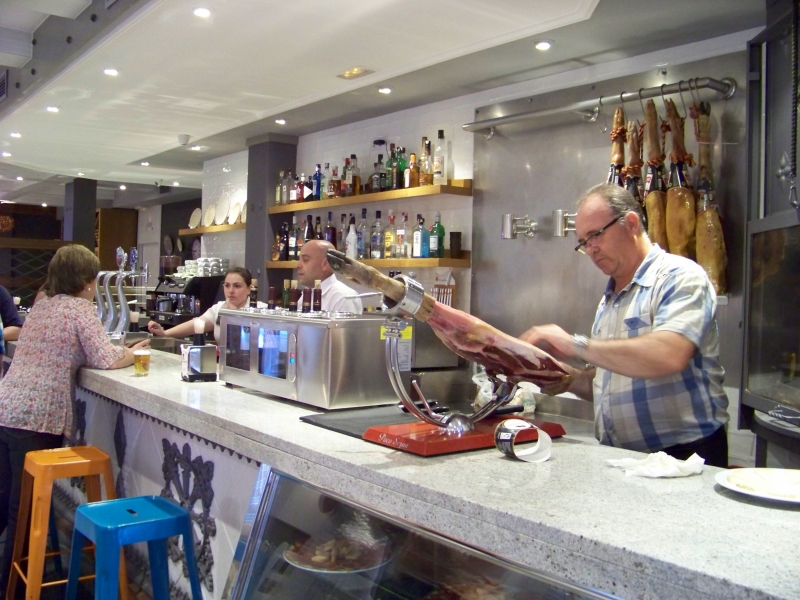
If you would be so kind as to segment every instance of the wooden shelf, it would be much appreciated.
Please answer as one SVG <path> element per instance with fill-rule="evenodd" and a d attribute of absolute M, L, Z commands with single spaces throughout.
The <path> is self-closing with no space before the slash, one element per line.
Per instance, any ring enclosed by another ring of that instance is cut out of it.
<path fill-rule="evenodd" d="M 179 236 L 191 236 L 209 233 L 217 233 L 221 232 L 245 229 L 247 224 L 241 222 L 231 225 L 230 224 L 204 227 L 198 227 L 191 229 L 181 229 L 177 232 Z"/>
<path fill-rule="evenodd" d="M 469 197 L 473 195 L 471 178 L 463 180 L 453 180 L 447 185 L 436 185 L 411 188 L 336 198 L 331 199 L 268 207 L 268 214 L 277 214 L 319 210 L 357 204 L 361 204 L 439 195 L 451 195 Z"/>
<path fill-rule="evenodd" d="M 471 265 L 471 253 L 468 251 L 462 251 L 462 258 L 454 259 L 447 256 L 443 258 L 421 258 L 399 259 L 373 259 L 359 261 L 365 264 L 377 268 L 435 268 L 440 267 L 463 268 L 469 268 Z M 268 261 L 265 266 L 269 269 L 294 269 L 297 265 L 297 261 Z"/>

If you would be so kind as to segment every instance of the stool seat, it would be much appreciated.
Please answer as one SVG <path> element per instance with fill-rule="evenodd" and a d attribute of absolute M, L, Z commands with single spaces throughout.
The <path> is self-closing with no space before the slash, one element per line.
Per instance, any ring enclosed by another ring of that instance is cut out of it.
<path fill-rule="evenodd" d="M 197 566 L 194 551 L 194 539 L 189 511 L 174 502 L 158 496 L 141 496 L 82 505 L 77 508 L 72 543 L 72 552 L 66 596 L 66 600 L 76 600 L 81 550 L 86 540 L 96 543 L 96 561 L 95 600 L 116 600 L 118 587 L 119 557 L 122 546 L 147 541 L 154 600 L 169 600 L 167 538 L 182 535 L 192 594 L 194 600 L 202 600 Z"/>

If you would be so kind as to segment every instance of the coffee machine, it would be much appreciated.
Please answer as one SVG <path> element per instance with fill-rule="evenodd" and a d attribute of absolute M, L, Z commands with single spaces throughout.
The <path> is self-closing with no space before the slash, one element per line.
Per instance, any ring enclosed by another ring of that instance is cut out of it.
<path fill-rule="evenodd" d="M 181 278 L 168 275 L 159 277 L 159 283 L 155 289 L 156 297 L 154 310 L 150 317 L 166 328 L 170 328 L 190 320 L 197 316 L 201 315 L 216 302 L 224 297 L 220 289 L 224 279 L 223 275 Z"/>

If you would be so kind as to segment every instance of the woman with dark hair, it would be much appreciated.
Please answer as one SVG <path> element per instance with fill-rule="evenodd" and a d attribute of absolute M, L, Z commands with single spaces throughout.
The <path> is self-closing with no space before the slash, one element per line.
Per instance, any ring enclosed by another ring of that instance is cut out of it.
<path fill-rule="evenodd" d="M 29 451 L 62 447 L 64 436 L 72 434 L 74 384 L 77 370 L 83 366 L 102 369 L 116 369 L 132 365 L 134 360 L 133 349 L 150 345 L 147 339 L 131 348 L 112 345 L 105 333 L 92 302 L 99 265 L 97 257 L 87 248 L 77 245 L 68 245 L 59 249 L 49 263 L 45 296 L 35 303 L 20 333 L 13 360 L 7 374 L 0 384 L 0 533 L 7 528 L 7 540 L 0 577 L 0 598 L 5 591 L 10 568 L 25 455 Z"/>
<path fill-rule="evenodd" d="M 220 335 L 219 324 L 219 312 L 220 308 L 241 309 L 249 306 L 250 296 L 250 286 L 252 282 L 252 275 L 248 269 L 241 267 L 233 267 L 226 272 L 224 283 L 225 300 L 218 302 L 197 319 L 191 320 L 166 330 L 156 321 L 149 321 L 148 330 L 155 336 L 166 336 L 178 338 L 188 337 L 195 333 L 194 324 L 199 318 L 203 323 L 205 332 L 214 332 L 214 337 L 217 341 Z"/>

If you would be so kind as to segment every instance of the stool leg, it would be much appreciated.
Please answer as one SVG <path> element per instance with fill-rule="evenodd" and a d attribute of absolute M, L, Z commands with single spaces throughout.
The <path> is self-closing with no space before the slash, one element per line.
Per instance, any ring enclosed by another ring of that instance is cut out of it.
<path fill-rule="evenodd" d="M 78 529 L 74 529 L 72 539 L 68 579 L 65 600 L 76 600 L 80 573 L 80 565 L 82 553 L 86 538 Z"/>
<path fill-rule="evenodd" d="M 94 600 L 116 600 L 120 590 L 119 576 L 121 548 L 116 533 L 108 532 L 101 532 L 95 541 L 96 547 L 96 572 Z"/>
<path fill-rule="evenodd" d="M 49 477 L 39 476 L 34 479 L 29 544 L 27 575 L 26 600 L 39 600 L 44 567 L 53 481 Z"/>
<path fill-rule="evenodd" d="M 102 501 L 101 484 L 99 475 L 89 475 L 84 477 L 86 489 L 87 502 L 95 502 Z"/>
<path fill-rule="evenodd" d="M 52 547 L 52 551 L 58 553 L 53 557 L 54 563 L 59 579 L 63 579 L 64 577 L 63 566 L 61 558 L 59 541 L 54 509 L 52 505 L 49 516 L 49 533 L 50 543 Z"/>
<path fill-rule="evenodd" d="M 153 600 L 169 600 L 168 554 L 167 553 L 167 539 L 148 540 L 148 549 L 153 595 Z"/>
<path fill-rule="evenodd" d="M 199 579 L 198 568 L 194 550 L 194 539 L 191 518 L 187 516 L 183 534 L 184 550 L 188 568 L 189 577 L 193 600 L 202 600 L 203 596 L 201 591 Z"/>
<path fill-rule="evenodd" d="M 6 598 L 14 599 L 19 574 L 14 566 L 22 558 L 28 525 L 28 520 L 30 513 L 34 481 L 33 476 L 27 471 L 23 471 L 20 499 L 16 529 L 16 532 L 6 531 L 7 538 L 5 551 L 13 551 L 12 558 L 12 563 L 8 581 Z M 9 544 L 12 535 L 14 535 L 13 548 Z"/>
<path fill-rule="evenodd" d="M 106 496 L 107 500 L 111 500 L 116 499 L 115 485 L 111 460 L 104 461 L 102 469 L 103 479 L 105 484 Z M 121 549 L 120 554 L 119 581 L 119 593 L 121 600 L 129 600 L 129 588 L 124 553 Z"/>

